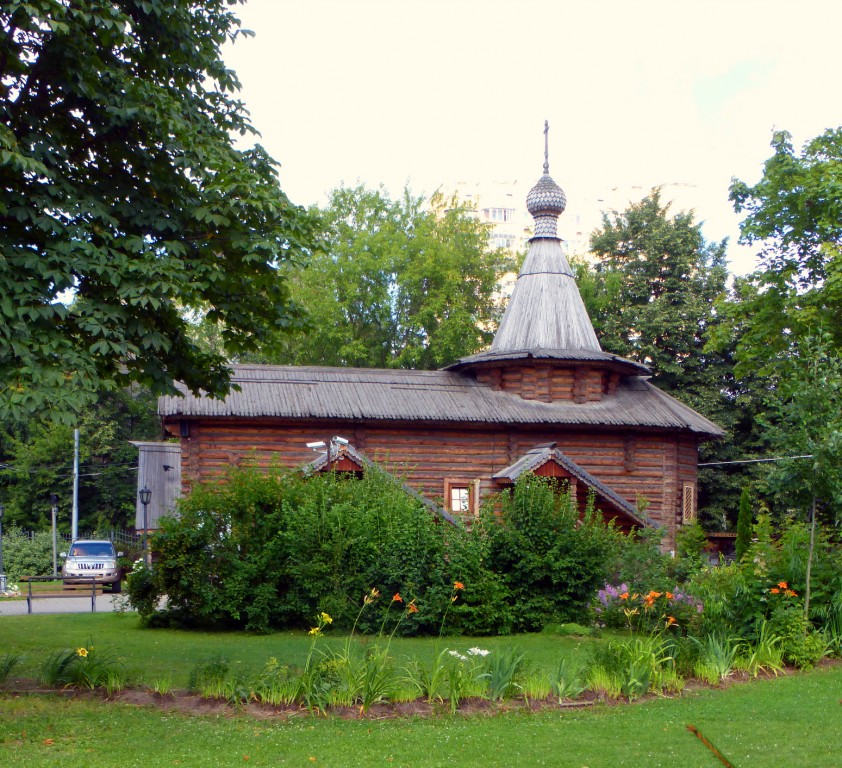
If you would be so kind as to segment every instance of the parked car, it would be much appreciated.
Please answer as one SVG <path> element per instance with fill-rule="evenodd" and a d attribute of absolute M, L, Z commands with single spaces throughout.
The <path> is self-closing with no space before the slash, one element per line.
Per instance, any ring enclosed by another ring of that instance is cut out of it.
<path fill-rule="evenodd" d="M 72 544 L 68 553 L 60 553 L 64 561 L 62 568 L 62 578 L 65 586 L 91 584 L 90 578 L 94 576 L 96 584 L 109 584 L 112 593 L 121 593 L 121 570 L 118 566 L 117 558 L 122 556 L 123 552 L 116 552 L 112 542 L 107 540 L 76 540 Z"/>

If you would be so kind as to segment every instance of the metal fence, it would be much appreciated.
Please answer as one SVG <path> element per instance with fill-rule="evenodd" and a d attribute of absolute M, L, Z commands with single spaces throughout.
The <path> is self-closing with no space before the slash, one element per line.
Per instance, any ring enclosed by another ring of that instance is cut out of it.
<path fill-rule="evenodd" d="M 132 531 L 121 529 L 108 529 L 89 532 L 80 532 L 77 539 L 106 539 L 116 543 L 133 545 L 140 543 L 142 536 Z M 39 533 L 44 533 L 45 531 L 38 532 L 29 530 L 22 530 L 18 533 L 31 540 Z M 57 532 L 57 538 L 68 543 L 72 542 L 72 536 L 68 533 Z"/>

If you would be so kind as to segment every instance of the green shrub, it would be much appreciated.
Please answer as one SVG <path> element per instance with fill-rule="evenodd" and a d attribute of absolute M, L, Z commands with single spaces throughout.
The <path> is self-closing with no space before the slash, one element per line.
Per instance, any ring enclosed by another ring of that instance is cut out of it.
<path fill-rule="evenodd" d="M 179 517 L 164 518 L 152 544 L 158 558 L 154 569 L 137 568 L 128 579 L 127 598 L 150 626 L 162 623 L 240 627 L 254 631 L 310 626 L 310 616 L 328 613 L 340 629 L 354 626 L 363 633 L 433 634 L 468 633 L 478 635 L 503 633 L 583 618 L 595 587 L 601 584 L 619 537 L 589 505 L 581 520 L 574 500 L 537 478 L 523 478 L 502 498 L 500 516 L 489 506 L 470 531 L 444 523 L 388 476 L 370 468 L 361 480 L 328 473 L 306 478 L 295 472 L 235 471 L 226 482 L 199 486 L 179 503 Z M 385 595 L 400 594 L 418 610 L 404 616 L 392 611 L 387 601 L 380 601 L 360 615 L 359 602 L 373 587 Z M 162 596 L 168 597 L 166 611 L 156 610 Z"/>
<path fill-rule="evenodd" d="M 651 589 L 663 591 L 674 584 L 668 573 L 670 557 L 662 551 L 662 541 L 666 531 L 661 528 L 650 527 L 638 530 L 622 538 L 614 560 L 611 565 L 608 579 L 615 584 L 625 583 L 632 592 L 647 591 Z"/>
<path fill-rule="evenodd" d="M 586 617 L 590 600 L 607 576 L 609 564 L 613 559 L 621 537 L 613 528 L 605 524 L 599 512 L 594 510 L 592 497 L 581 516 L 575 497 L 565 489 L 559 490 L 554 482 L 528 475 L 519 479 L 514 488 L 503 494 L 501 514 L 485 513 L 483 527 L 489 537 L 489 566 L 499 575 L 511 613 L 511 631 L 539 631 L 546 623 L 575 621 Z"/>
<path fill-rule="evenodd" d="M 587 627 L 574 622 L 562 623 L 564 624 L 551 623 L 544 626 L 541 631 L 544 634 L 549 634 L 561 637 L 585 637 L 592 636 L 596 633 L 593 627 Z"/>
<path fill-rule="evenodd" d="M 666 631 L 686 635 L 698 626 L 704 606 L 700 600 L 682 591 L 666 591 L 631 592 L 626 584 L 614 585 L 607 584 L 597 592 L 594 610 L 599 623 L 610 628 L 627 628 L 631 630 L 646 632 Z"/>
<path fill-rule="evenodd" d="M 675 556 L 666 561 L 666 571 L 670 584 L 684 584 L 695 574 L 701 571 L 708 563 L 706 551 L 708 541 L 704 531 L 698 523 L 695 523 L 681 527 L 676 534 L 676 545 Z"/>
<path fill-rule="evenodd" d="M 52 536 L 50 532 L 38 532 L 31 537 L 19 528 L 14 526 L 3 532 L 3 564 L 9 583 L 18 582 L 22 576 L 44 576 L 53 574 L 53 553 Z M 61 540 L 58 545 L 60 551 L 63 544 Z"/>
<path fill-rule="evenodd" d="M 294 472 L 265 473 L 248 470 L 232 473 L 227 483 L 199 486 L 179 504 L 179 517 L 164 518 L 152 544 L 158 556 L 150 587 L 147 574 L 128 584 L 131 604 L 148 611 L 163 594 L 168 596 L 168 618 L 186 624 L 234 626 L 262 632 L 279 627 L 307 627 L 311 615 L 327 611 L 341 627 L 349 628 L 356 618 L 360 598 L 374 585 L 385 594 L 401 593 L 409 599 L 416 598 L 420 610 L 401 623 L 401 633 L 435 632 L 450 597 L 449 575 L 446 571 L 441 529 L 427 508 L 404 492 L 394 481 L 372 470 L 359 480 L 328 474 L 305 478 Z M 361 617 L 360 630 L 373 631 L 379 628 L 388 606 L 384 604 Z"/>

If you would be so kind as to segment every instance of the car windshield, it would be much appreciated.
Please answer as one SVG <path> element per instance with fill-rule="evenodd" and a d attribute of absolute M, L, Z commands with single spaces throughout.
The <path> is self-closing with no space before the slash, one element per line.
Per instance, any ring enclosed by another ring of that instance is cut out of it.
<path fill-rule="evenodd" d="M 70 552 L 70 557 L 115 557 L 113 546 L 110 542 L 81 542 L 73 545 Z"/>

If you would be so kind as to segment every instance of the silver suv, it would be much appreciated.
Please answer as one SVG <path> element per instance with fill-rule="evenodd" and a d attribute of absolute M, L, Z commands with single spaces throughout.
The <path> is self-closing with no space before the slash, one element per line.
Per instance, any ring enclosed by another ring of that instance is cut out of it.
<path fill-rule="evenodd" d="M 65 586 L 84 584 L 91 585 L 90 579 L 94 576 L 96 584 L 110 584 L 111 593 L 121 593 L 120 569 L 117 563 L 117 558 L 123 555 L 122 551 L 116 553 L 112 542 L 107 540 L 77 540 L 71 545 L 69 553 L 61 553 L 61 557 L 65 559 L 62 569 L 62 578 Z"/>

